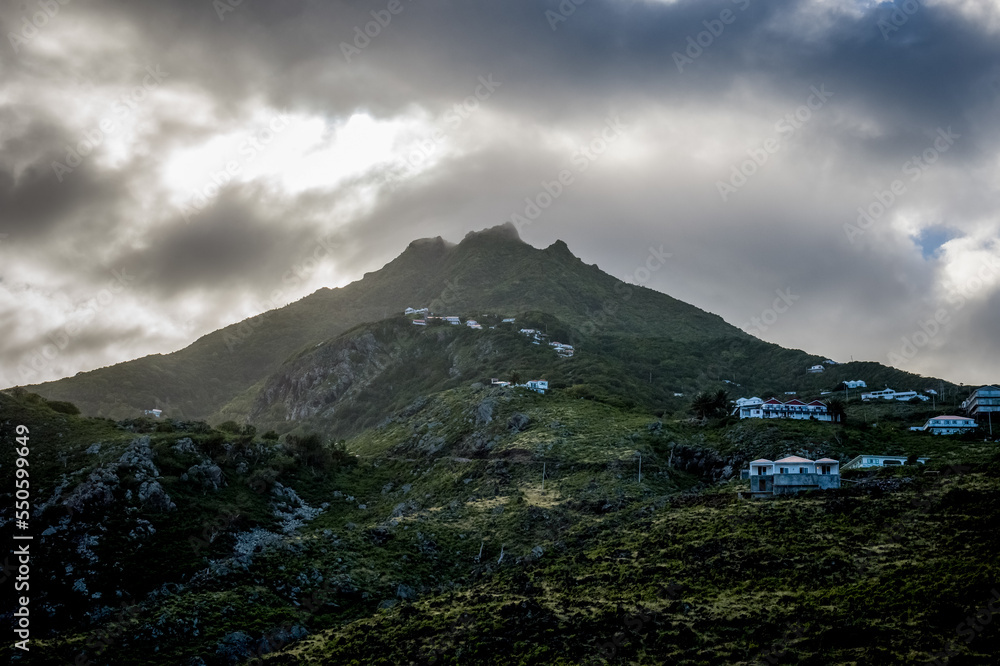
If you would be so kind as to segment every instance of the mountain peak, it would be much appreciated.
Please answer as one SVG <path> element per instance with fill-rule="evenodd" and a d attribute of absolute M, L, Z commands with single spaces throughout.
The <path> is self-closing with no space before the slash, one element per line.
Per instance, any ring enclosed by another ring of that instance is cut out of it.
<path fill-rule="evenodd" d="M 510 221 L 505 223 L 479 231 L 471 231 L 464 237 L 463 242 L 474 239 L 481 238 L 490 238 L 516 241 L 520 243 L 525 243 L 520 237 L 516 227 Z"/>

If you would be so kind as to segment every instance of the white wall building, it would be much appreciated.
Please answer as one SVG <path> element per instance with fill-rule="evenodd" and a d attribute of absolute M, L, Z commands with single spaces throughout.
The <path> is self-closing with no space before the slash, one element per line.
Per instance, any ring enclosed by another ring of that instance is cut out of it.
<path fill-rule="evenodd" d="M 859 455 L 852 459 L 841 468 L 845 470 L 850 469 L 867 468 L 905 465 L 908 456 Z M 918 458 L 917 462 L 924 465 L 930 458 Z"/>
<path fill-rule="evenodd" d="M 937 416 L 927 420 L 923 426 L 909 428 L 912 431 L 924 431 L 939 435 L 948 435 L 957 434 L 977 428 L 977 423 L 975 419 L 952 415 Z"/>
<path fill-rule="evenodd" d="M 547 380 L 529 380 L 524 386 L 530 390 L 535 391 L 539 393 L 544 394 L 549 387 Z"/>
<path fill-rule="evenodd" d="M 867 388 L 866 382 L 862 380 L 847 380 L 843 382 L 846 388 L 850 389 L 861 388 Z"/>
<path fill-rule="evenodd" d="M 767 459 L 758 459 L 750 462 L 747 470 L 742 470 L 741 478 L 750 480 L 751 497 L 761 497 L 794 493 L 804 490 L 840 488 L 839 461 L 828 458 L 813 460 L 796 456 L 789 456 L 772 462 Z"/>
<path fill-rule="evenodd" d="M 820 373 L 824 372 L 825 368 L 822 364 L 818 364 L 810 367 L 807 370 L 808 373 Z"/>
<path fill-rule="evenodd" d="M 993 385 L 987 385 L 974 390 L 966 400 L 961 405 L 963 410 L 971 417 L 976 418 L 995 412 L 1000 414 L 1000 387 Z"/>
<path fill-rule="evenodd" d="M 886 388 L 885 390 L 862 393 L 861 397 L 863 401 L 867 401 L 879 399 L 888 400 L 907 401 L 916 398 L 926 402 L 929 398 L 914 391 L 907 391 L 899 392 Z"/>

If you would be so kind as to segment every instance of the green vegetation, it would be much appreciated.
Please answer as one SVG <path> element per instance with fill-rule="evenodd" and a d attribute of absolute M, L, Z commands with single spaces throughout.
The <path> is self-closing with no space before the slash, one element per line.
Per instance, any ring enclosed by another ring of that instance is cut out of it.
<path fill-rule="evenodd" d="M 847 363 L 808 374 L 824 358 L 762 342 L 699 310 L 651 290 L 625 284 L 576 259 L 561 241 L 537 251 L 500 226 L 451 246 L 438 239 L 417 241 L 386 267 L 342 289 L 324 290 L 282 309 L 205 337 L 174 355 L 154 356 L 37 387 L 0 392 L 0 475 L 5 489 L 14 488 L 14 425 L 29 426 L 32 515 L 32 652 L 22 663 L 269 664 L 904 664 L 925 662 L 947 648 L 951 665 L 988 663 L 1000 650 L 996 623 L 977 627 L 969 643 L 956 631 L 1000 590 L 1000 453 L 982 432 L 939 438 L 907 428 L 956 409 L 960 387 L 870 363 Z M 752 502 L 738 473 L 752 459 L 792 454 L 848 460 L 863 453 L 905 455 L 909 463 L 894 469 L 845 472 L 843 489 Z M 731 416 L 731 397 L 783 395 L 825 399 L 839 422 L 739 420 Z M 936 388 L 942 395 L 938 404 L 861 403 L 858 391 L 826 392 L 849 378 L 901 389 Z M 448 325 L 417 327 L 396 313 L 422 305 L 482 322 L 484 330 Z M 570 359 L 517 333 L 524 326 L 576 347 Z M 489 385 L 491 379 L 549 379 L 549 393 Z M 10 538 L 12 493 L 5 491 L 3 533 Z M 154 405 L 165 410 L 161 419 L 136 416 Z M 21 658 L 7 642 L 0 655 Z"/>
<path fill-rule="evenodd" d="M 30 425 L 33 479 L 43 508 L 33 524 L 56 531 L 37 545 L 35 570 L 67 573 L 38 580 L 37 603 L 56 609 L 51 617 L 38 615 L 33 657 L 43 663 L 73 663 L 79 655 L 95 664 L 240 663 L 393 664 L 768 663 L 913 663 L 951 646 L 959 653 L 949 663 L 982 663 L 1000 647 L 992 624 L 967 645 L 955 627 L 988 602 L 1000 578 L 996 557 L 1000 458 L 995 445 L 886 428 L 897 410 L 904 421 L 923 405 L 879 405 L 877 427 L 860 417 L 868 405 L 850 405 L 847 423 L 665 420 L 559 390 L 543 396 L 523 389 L 463 387 L 418 399 L 345 442 L 315 432 L 265 438 L 246 426 L 215 431 L 199 423 L 172 422 L 175 432 L 159 432 L 151 420 L 114 422 L 56 412 L 37 394 L 0 394 L 3 422 Z M 848 458 L 862 452 L 930 456 L 930 465 L 853 473 L 843 489 L 769 501 L 738 500 L 745 483 L 724 474 L 755 457 L 797 452 Z M 166 511 L 138 499 L 140 461 L 121 466 L 111 500 L 67 507 L 83 483 L 127 459 L 146 436 L 160 483 L 177 507 Z M 5 425 L 1 465 L 10 470 L 10 427 Z M 213 488 L 212 464 L 219 466 L 223 483 Z"/>

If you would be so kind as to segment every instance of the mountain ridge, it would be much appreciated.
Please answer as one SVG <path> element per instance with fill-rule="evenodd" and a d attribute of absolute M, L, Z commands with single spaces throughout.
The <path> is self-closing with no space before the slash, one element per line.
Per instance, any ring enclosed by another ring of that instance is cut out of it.
<path fill-rule="evenodd" d="M 824 358 L 758 340 L 715 315 L 654 290 L 626 283 L 575 257 L 566 243 L 558 239 L 542 250 L 523 241 L 514 226 L 509 223 L 466 234 L 457 245 L 438 237 L 416 239 L 384 266 L 343 287 L 322 288 L 293 303 L 222 328 L 173 353 L 152 355 L 29 388 L 48 399 L 74 402 L 85 414 L 125 419 L 153 406 L 178 419 L 220 418 L 224 412 L 245 419 L 252 415 L 246 404 L 289 359 L 334 340 L 354 328 L 399 316 L 405 307 L 429 307 L 437 313 L 476 317 L 485 313 L 522 316 L 531 313 L 551 315 L 570 339 L 562 340 L 583 349 L 564 385 L 584 385 L 581 394 L 674 411 L 682 406 L 673 394 L 724 387 L 722 378 L 743 384 L 749 392 L 790 385 L 818 390 L 823 379 L 799 377 L 802 370 Z M 893 371 L 912 385 L 917 376 Z M 469 349 L 456 349 L 455 353 L 469 355 Z M 428 386 L 448 383 L 428 380 Z"/>

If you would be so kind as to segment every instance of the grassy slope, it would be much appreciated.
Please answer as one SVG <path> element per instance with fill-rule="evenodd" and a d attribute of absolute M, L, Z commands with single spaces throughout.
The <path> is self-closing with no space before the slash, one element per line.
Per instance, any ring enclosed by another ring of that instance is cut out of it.
<path fill-rule="evenodd" d="M 229 485 L 209 492 L 179 478 L 201 455 L 176 453 L 170 445 L 188 435 L 204 449 L 212 433 L 150 432 L 164 486 L 179 508 L 163 515 L 120 499 L 106 514 L 74 517 L 76 523 L 99 519 L 110 528 L 93 548 L 100 564 L 85 563 L 61 534 L 41 543 L 36 570 L 61 572 L 69 560 L 76 573 L 38 581 L 57 614 L 35 625 L 57 631 L 37 647 L 38 662 L 73 661 L 103 631 L 110 641 L 97 663 L 227 663 L 226 650 L 248 659 L 267 641 L 275 663 L 605 663 L 752 663 L 768 650 L 787 650 L 786 663 L 911 663 L 955 640 L 966 654 L 949 663 L 979 663 L 999 646 L 993 625 L 966 647 L 954 627 L 987 601 L 1000 576 L 996 560 L 1000 463 L 993 447 L 899 431 L 878 435 L 892 413 L 881 414 L 879 429 L 811 423 L 756 423 L 700 428 L 681 422 L 656 423 L 648 414 L 576 398 L 565 391 L 543 396 L 524 391 L 459 389 L 421 400 L 348 442 L 356 461 L 318 471 L 292 460 L 280 444 L 254 459 L 218 454 Z M 960 475 L 924 476 L 886 491 L 853 488 L 790 500 L 737 502 L 738 482 L 713 486 L 669 463 L 675 445 L 722 455 L 772 455 L 799 450 L 890 452 L 899 447 L 933 457 L 930 468 L 961 462 L 972 465 Z M 114 460 L 135 435 L 104 421 L 55 414 L 39 401 L 0 396 L 5 438 L 14 421 L 30 422 L 39 468 L 37 497 L 46 497 L 68 471 L 77 481 L 100 463 Z M 296 533 L 242 563 L 230 559 L 235 532 L 257 527 L 275 530 L 269 496 L 252 483 L 266 469 L 314 506 L 329 501 L 328 509 Z M 157 534 L 135 543 L 125 537 L 140 517 L 153 523 Z M 74 581 L 87 568 L 88 593 L 101 592 L 108 607 L 73 590 Z M 529 418 L 525 430 L 512 433 L 509 421 L 518 413 Z M 82 452 L 95 440 L 103 443 L 97 459 Z M 400 585 L 411 587 L 417 599 L 399 601 Z M 292 640 L 294 626 L 313 636 L 302 642 Z M 636 480 L 638 451 L 643 454 L 643 483 Z M 37 520 L 40 525 L 60 519 L 54 509 Z M 165 582 L 173 593 L 149 594 Z M 61 465 L 58 452 L 69 452 L 71 464 Z"/>

